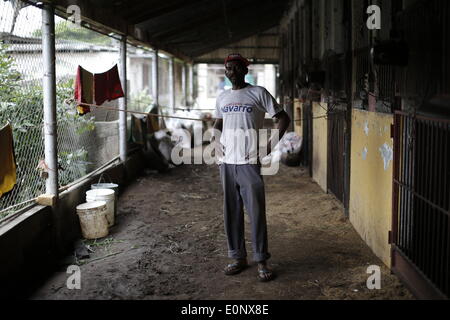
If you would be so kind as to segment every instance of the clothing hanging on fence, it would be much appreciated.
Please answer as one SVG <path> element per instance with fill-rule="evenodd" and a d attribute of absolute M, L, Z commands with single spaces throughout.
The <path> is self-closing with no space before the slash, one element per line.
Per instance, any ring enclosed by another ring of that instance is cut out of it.
<path fill-rule="evenodd" d="M 105 73 L 94 74 L 84 69 L 80 66 L 78 66 L 75 84 L 75 92 L 74 97 L 77 102 L 92 104 L 101 105 L 106 101 L 111 101 L 125 96 L 121 84 L 117 65 L 116 65 Z M 83 115 L 90 112 L 90 106 L 77 106 L 78 115 Z"/>
<path fill-rule="evenodd" d="M 117 65 L 116 65 L 108 71 L 103 73 L 98 74 L 94 74 L 94 83 L 95 101 L 97 105 L 102 105 L 105 101 L 109 101 L 124 97 L 124 93 L 122 89 Z"/>
<path fill-rule="evenodd" d="M 94 75 L 90 72 L 84 69 L 80 66 L 78 66 L 75 84 L 75 93 L 74 95 L 75 101 L 83 103 L 93 104 L 94 90 Z M 79 115 L 83 115 L 90 112 L 90 106 L 82 106 L 77 106 L 77 111 Z"/>
<path fill-rule="evenodd" d="M 147 133 L 147 128 L 145 124 L 145 116 L 143 116 L 131 115 L 131 142 L 139 144 L 145 146 L 146 137 Z"/>
<path fill-rule="evenodd" d="M 160 126 L 157 117 L 153 117 L 149 116 L 150 117 L 147 117 L 146 121 L 148 133 L 151 134 L 155 133 L 155 132 L 160 130 Z M 155 106 L 150 112 L 150 113 L 154 114 L 158 114 L 158 110 Z"/>
<path fill-rule="evenodd" d="M 16 166 L 14 152 L 13 138 L 12 129 L 9 124 L 4 127 L 0 129 L 0 189 L 0 197 L 4 194 L 12 190 L 16 183 Z"/>

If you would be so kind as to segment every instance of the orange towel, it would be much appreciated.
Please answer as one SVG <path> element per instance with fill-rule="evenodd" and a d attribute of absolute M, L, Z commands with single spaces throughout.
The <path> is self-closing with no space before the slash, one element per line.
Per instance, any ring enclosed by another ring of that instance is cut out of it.
<path fill-rule="evenodd" d="M 12 190 L 16 183 L 16 166 L 14 154 L 13 138 L 12 129 L 9 124 L 4 127 L 0 129 L 0 197 L 4 194 Z"/>

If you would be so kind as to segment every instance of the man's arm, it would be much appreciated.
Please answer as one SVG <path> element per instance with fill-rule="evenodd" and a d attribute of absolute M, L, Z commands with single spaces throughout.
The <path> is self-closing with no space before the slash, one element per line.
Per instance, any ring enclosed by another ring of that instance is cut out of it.
<path fill-rule="evenodd" d="M 215 130 L 219 130 L 221 132 L 223 128 L 223 119 L 221 119 L 217 118 L 215 122 L 213 127 L 214 127 Z"/>
<path fill-rule="evenodd" d="M 274 116 L 278 121 L 278 126 L 275 128 L 279 130 L 279 140 L 280 142 L 286 132 L 290 124 L 291 120 L 288 114 L 283 110 Z M 267 148 L 267 154 L 270 154 L 272 150 L 271 149 L 271 139 L 268 143 Z"/>

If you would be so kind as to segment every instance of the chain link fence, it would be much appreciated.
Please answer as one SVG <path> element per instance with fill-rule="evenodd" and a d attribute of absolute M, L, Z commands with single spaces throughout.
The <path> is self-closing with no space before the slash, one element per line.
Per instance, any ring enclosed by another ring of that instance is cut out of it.
<path fill-rule="evenodd" d="M 55 23 L 56 69 L 57 113 L 58 141 L 59 186 L 65 186 L 98 168 L 118 155 L 118 113 L 114 111 L 109 111 L 102 109 L 92 108 L 90 113 L 80 116 L 73 105 L 68 105 L 63 101 L 73 97 L 74 81 L 78 66 L 94 74 L 106 72 L 119 63 L 119 41 L 86 28 L 82 26 L 60 18 L 56 18 Z M 118 107 L 118 100 L 104 103 L 107 107 Z"/>
<path fill-rule="evenodd" d="M 1 1 L 0 6 L 0 123 L 0 128 L 9 123 L 13 129 L 14 146 L 17 169 L 17 182 L 14 188 L 0 198 L 0 219 L 22 208 L 31 202 L 37 196 L 45 191 L 45 181 L 37 170 L 40 160 L 44 159 L 42 91 L 42 77 L 43 73 L 42 60 L 42 39 L 34 34 L 36 30 L 41 30 L 42 22 L 41 10 L 19 1 Z"/>
<path fill-rule="evenodd" d="M 18 211 L 33 203 L 35 198 L 45 192 L 45 174 L 43 124 L 43 91 L 42 86 L 43 68 L 42 45 L 42 13 L 41 9 L 20 1 L 0 1 L 0 128 L 9 123 L 13 129 L 17 182 L 14 189 L 0 197 L 0 219 Z M 89 114 L 80 116 L 73 105 L 66 104 L 65 100 L 73 98 L 76 73 L 79 65 L 93 73 L 102 73 L 119 64 L 119 40 L 99 33 L 56 16 L 55 19 L 56 89 L 57 106 L 59 186 L 63 187 L 77 180 L 118 156 L 118 112 L 93 108 Z M 138 67 L 144 74 L 141 81 L 147 85 L 139 87 L 136 79 L 128 79 L 130 89 L 133 93 L 129 109 L 143 111 L 152 101 L 150 94 L 151 63 L 149 50 L 128 45 L 128 71 Z M 103 104 L 112 107 L 118 107 L 118 100 Z"/>
<path fill-rule="evenodd" d="M 0 197 L 0 220 L 32 204 L 38 195 L 45 193 L 45 173 L 43 123 L 43 100 L 42 9 L 19 0 L 7 0 L 0 2 L 0 128 L 9 123 L 13 129 L 17 182 L 13 189 Z M 60 187 L 67 186 L 117 157 L 119 153 L 118 120 L 118 112 L 92 108 L 90 113 L 80 116 L 74 105 L 67 104 L 65 100 L 73 98 L 75 81 L 78 65 L 92 73 L 104 73 L 120 62 L 120 41 L 118 36 L 111 34 L 107 36 L 90 29 L 81 22 L 77 23 L 55 16 L 55 50 L 57 119 L 58 169 Z M 149 112 L 154 100 L 152 93 L 152 61 L 153 51 L 149 48 L 127 44 L 127 66 L 128 110 Z M 170 102 L 169 57 L 160 53 L 159 64 L 159 93 L 160 105 L 167 113 Z M 176 96 L 180 96 L 176 104 L 182 104 L 182 63 L 175 63 Z M 118 100 L 104 103 L 108 107 L 118 107 Z"/>

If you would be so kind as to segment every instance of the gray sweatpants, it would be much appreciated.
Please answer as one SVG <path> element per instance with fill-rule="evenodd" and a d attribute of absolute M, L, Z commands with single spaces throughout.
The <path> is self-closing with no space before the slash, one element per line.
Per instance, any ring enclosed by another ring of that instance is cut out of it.
<path fill-rule="evenodd" d="M 267 228 L 266 222 L 264 181 L 260 173 L 260 165 L 242 165 L 220 164 L 220 172 L 224 195 L 224 218 L 225 230 L 228 240 L 229 257 L 233 259 L 242 259 L 247 257 L 245 242 L 245 237 L 244 204 L 249 215 L 251 224 L 252 244 L 254 261 L 258 262 L 267 260 L 271 257 L 268 251 Z"/>

